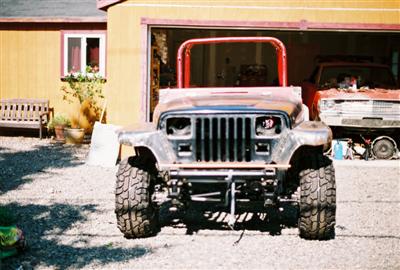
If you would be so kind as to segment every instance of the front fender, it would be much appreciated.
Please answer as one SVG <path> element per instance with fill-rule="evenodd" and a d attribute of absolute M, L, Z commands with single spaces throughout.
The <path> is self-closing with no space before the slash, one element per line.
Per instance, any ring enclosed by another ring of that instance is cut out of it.
<path fill-rule="evenodd" d="M 330 128 L 322 122 L 310 121 L 305 121 L 292 130 L 288 130 L 285 134 L 282 135 L 279 142 L 273 151 L 272 156 L 273 161 L 279 164 L 289 164 L 291 158 L 298 148 L 302 146 L 312 146 L 316 147 L 321 146 L 325 148 L 330 146 L 332 139 L 332 132 Z"/>
<path fill-rule="evenodd" d="M 172 146 L 168 140 L 166 135 L 161 131 L 154 128 L 148 128 L 140 130 L 129 130 L 119 131 L 118 136 L 120 144 L 125 145 L 131 146 L 135 148 L 142 147 L 148 148 L 153 154 L 156 159 L 158 164 L 170 164 L 176 162 L 176 156 L 173 150 Z"/>
<path fill-rule="evenodd" d="M 298 148 L 302 146 L 326 147 L 330 145 L 332 140 L 332 134 L 331 129 L 322 122 L 307 121 L 302 123 L 295 128 L 294 129 L 285 131 L 285 133 L 281 135 L 279 142 L 272 150 L 272 161 L 277 164 L 289 164 L 292 157 Z M 164 164 L 172 164 L 176 162 L 177 158 L 172 146 L 165 133 L 152 127 L 138 130 L 131 130 L 119 131 L 118 136 L 120 144 L 131 146 L 135 148 L 142 147 L 148 148 L 153 154 L 159 165 Z"/>

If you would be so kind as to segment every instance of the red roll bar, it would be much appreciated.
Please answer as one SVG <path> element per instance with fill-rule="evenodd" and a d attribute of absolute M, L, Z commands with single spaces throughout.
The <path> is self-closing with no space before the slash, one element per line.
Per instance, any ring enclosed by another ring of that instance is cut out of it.
<path fill-rule="evenodd" d="M 177 55 L 177 84 L 178 88 L 188 88 L 190 84 L 190 58 L 191 50 L 194 45 L 203 44 L 230 43 L 269 43 L 273 45 L 276 50 L 277 56 L 278 70 L 278 74 L 279 82 L 280 86 L 287 86 L 287 68 L 286 49 L 283 43 L 279 39 L 271 37 L 217 37 L 213 38 L 204 38 L 192 39 L 188 40 L 181 44 L 178 50 Z M 183 71 L 183 62 L 185 66 Z"/>

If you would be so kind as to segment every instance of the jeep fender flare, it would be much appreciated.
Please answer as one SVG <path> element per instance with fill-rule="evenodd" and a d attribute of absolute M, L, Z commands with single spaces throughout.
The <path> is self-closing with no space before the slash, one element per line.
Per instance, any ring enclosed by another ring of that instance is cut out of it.
<path fill-rule="evenodd" d="M 145 148 L 149 150 L 153 155 L 155 159 L 158 164 L 168 164 L 172 163 L 176 161 L 176 156 L 172 147 L 166 136 L 162 131 L 158 130 L 149 130 L 145 131 L 123 131 L 119 132 L 118 138 L 121 145 L 125 145 L 134 147 L 136 151 L 141 148 Z"/>
<path fill-rule="evenodd" d="M 272 159 L 275 163 L 280 164 L 289 164 L 292 157 L 298 149 L 304 146 L 321 147 L 321 149 L 327 149 L 330 147 L 332 139 L 332 132 L 330 128 L 322 122 L 310 121 L 305 121 L 293 129 L 288 131 L 284 134 L 276 147 L 273 151 L 272 155 Z"/>

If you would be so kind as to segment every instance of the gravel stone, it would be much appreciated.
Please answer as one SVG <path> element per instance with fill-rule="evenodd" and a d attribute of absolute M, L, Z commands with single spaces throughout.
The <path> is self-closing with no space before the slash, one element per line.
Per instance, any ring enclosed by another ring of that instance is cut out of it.
<path fill-rule="evenodd" d="M 6 269 L 292 269 L 400 269 L 400 164 L 398 160 L 386 161 L 366 161 L 362 160 L 346 161 L 334 161 L 337 184 L 337 218 L 335 239 L 328 241 L 307 241 L 299 238 L 297 228 L 290 225 L 288 221 L 283 224 L 272 224 L 264 222 L 265 215 L 241 215 L 237 230 L 233 231 L 226 227 L 227 213 L 209 213 L 206 217 L 192 209 L 186 216 L 187 224 L 175 220 L 174 215 L 166 213 L 161 231 L 156 237 L 133 240 L 125 240 L 117 228 L 114 210 L 114 189 L 116 168 L 104 168 L 85 165 L 85 161 L 90 145 L 70 145 L 55 143 L 48 139 L 0 136 L 0 204 L 10 207 L 17 217 L 19 226 L 24 230 L 29 244 L 28 250 L 17 256 L 5 259 L 0 266 L 1 270 Z M 292 216 L 289 209 L 285 209 L 283 215 Z"/>

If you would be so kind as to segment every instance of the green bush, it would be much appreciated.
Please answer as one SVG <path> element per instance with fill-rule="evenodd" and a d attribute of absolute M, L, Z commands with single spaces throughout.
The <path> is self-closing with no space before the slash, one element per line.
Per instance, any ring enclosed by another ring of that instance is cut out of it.
<path fill-rule="evenodd" d="M 59 125 L 63 126 L 68 127 L 71 125 L 70 119 L 66 116 L 64 114 L 58 113 L 50 120 L 47 126 L 47 127 L 49 130 L 53 130 L 55 126 L 59 126 Z"/>
<path fill-rule="evenodd" d="M 75 100 L 79 101 L 79 104 L 81 104 L 85 101 L 89 101 L 91 105 L 97 113 L 101 108 L 97 103 L 99 100 L 104 98 L 103 92 L 103 88 L 105 80 L 98 72 L 91 67 L 87 65 L 85 72 L 80 72 L 70 73 L 64 77 L 64 81 L 68 83 L 68 86 L 64 85 L 61 86 L 61 90 L 63 93 L 63 100 L 65 100 L 69 103 L 71 103 Z"/>

